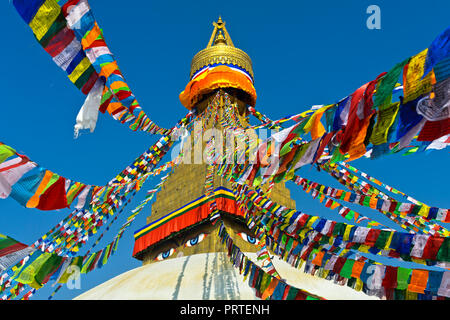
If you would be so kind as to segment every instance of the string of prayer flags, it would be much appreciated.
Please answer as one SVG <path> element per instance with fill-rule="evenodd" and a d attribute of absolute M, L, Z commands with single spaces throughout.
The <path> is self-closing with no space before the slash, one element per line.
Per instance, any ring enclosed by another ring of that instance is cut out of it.
<path fill-rule="evenodd" d="M 151 121 L 142 109 L 126 82 L 121 72 L 113 55 L 106 44 L 102 31 L 98 25 L 89 6 L 88 1 L 84 0 L 72 1 L 60 1 L 60 3 L 69 26 L 73 29 L 87 56 L 99 75 L 105 78 L 106 89 L 103 93 L 113 97 L 111 104 L 119 105 L 118 109 L 114 106 L 114 114 L 118 120 L 125 119 L 131 123 L 130 127 L 133 131 L 140 130 L 146 131 L 151 133 L 168 134 L 170 130 L 164 129 L 159 127 Z M 107 111 L 101 108 L 102 113 Z M 116 115 L 120 112 L 120 116 Z"/>
<path fill-rule="evenodd" d="M 109 228 L 117 219 L 118 215 L 113 219 L 105 232 L 101 234 L 97 240 L 92 246 L 90 250 L 83 256 L 79 256 L 74 258 L 70 258 L 66 264 L 58 264 L 59 276 L 55 277 L 58 283 L 66 283 L 63 281 L 67 281 L 67 277 L 63 277 L 63 275 L 71 266 L 75 264 L 80 267 L 81 273 L 87 273 L 100 268 L 107 263 L 110 257 L 117 249 L 118 243 L 123 234 L 132 223 L 142 209 L 138 210 L 135 209 L 118 231 L 117 234 L 111 242 L 102 249 L 94 253 L 89 252 L 97 245 Z M 27 285 L 31 284 L 23 279 L 33 278 L 37 279 L 35 274 L 41 274 L 54 269 L 48 269 L 47 259 L 57 259 L 52 257 L 60 257 L 55 253 L 44 252 L 28 261 L 22 261 L 20 274 L 16 272 L 11 278 L 23 285 Z M 49 274 L 45 275 L 46 281 L 42 281 L 38 286 L 34 285 L 32 287 L 33 293 L 47 283 L 56 270 Z M 45 263 L 37 265 L 32 263 L 35 260 L 41 261 L 44 254 L 45 256 Z M 150 197 L 144 200 L 144 205 L 148 203 L 155 193 L 153 192 Z M 167 176 L 162 178 L 158 188 L 162 187 L 162 182 L 166 180 Z M 26 288 L 21 286 L 19 291 L 22 291 Z M 8 298 L 13 298 L 18 295 L 18 293 L 13 296 Z M 57 290 L 50 296 L 53 297 Z M 66 258 L 62 258 L 63 263 Z M 39 271 L 35 272 L 36 267 Z M 30 271 L 29 268 L 35 268 Z"/>
<path fill-rule="evenodd" d="M 8 154 L 14 158 L 0 163 L 0 198 L 6 199 L 10 196 L 25 207 L 32 208 L 36 208 L 40 210 L 52 210 L 66 208 L 70 206 L 74 200 L 78 197 L 80 202 L 85 201 L 86 192 L 82 194 L 84 189 L 92 187 L 85 184 L 67 179 L 41 167 L 37 164 L 31 161 L 25 156 L 15 153 Z M 13 150 L 10 146 L 8 150 Z"/>
<path fill-rule="evenodd" d="M 97 80 L 98 75 L 83 50 L 80 41 L 76 39 L 74 31 L 68 27 L 67 22 L 59 5 L 56 0 L 13 0 L 13 4 L 21 17 L 28 24 L 37 40 L 51 56 L 56 64 L 66 72 L 71 82 L 75 84 L 84 94 L 88 94 Z"/>
<path fill-rule="evenodd" d="M 424 205 L 419 205 L 394 201 L 393 199 L 389 200 L 385 200 L 368 195 L 360 194 L 350 191 L 350 192 L 316 183 L 304 178 L 296 177 L 294 181 L 295 183 L 304 187 L 304 190 L 308 192 L 313 190 L 312 197 L 317 196 L 317 194 L 321 194 L 328 198 L 330 197 L 336 199 L 360 205 L 383 212 L 388 212 L 403 215 L 403 216 L 410 215 L 414 212 L 419 213 L 420 211 L 423 217 L 427 218 L 429 214 L 424 213 L 431 208 Z M 448 209 L 433 208 L 431 211 L 435 213 L 441 212 L 440 217 L 443 212 L 448 212 Z M 450 220 L 448 221 L 444 220 L 443 222 L 450 222 Z M 442 227 L 438 230 L 441 231 Z M 422 208 L 426 208 L 423 211 Z"/>
<path fill-rule="evenodd" d="M 321 167 L 339 182 L 351 190 L 359 194 L 368 195 L 375 197 L 384 201 L 390 201 L 398 203 L 398 201 L 367 183 L 361 180 L 349 172 L 344 168 L 331 167 L 326 164 Z M 438 224 L 431 223 L 420 216 L 415 217 L 406 215 L 406 214 L 398 212 L 399 207 L 392 208 L 394 212 L 385 211 L 390 206 L 390 202 L 382 202 L 386 204 L 384 208 L 381 206 L 381 212 L 392 220 L 397 223 L 403 228 L 412 230 L 414 232 L 433 233 L 437 232 L 445 236 L 448 232 L 447 230 Z M 375 198 L 372 203 L 375 203 Z"/>
<path fill-rule="evenodd" d="M 124 79 L 112 54 L 106 44 L 103 35 L 91 11 L 87 0 L 66 1 L 46 0 L 14 0 L 13 4 L 19 14 L 29 26 L 38 41 L 51 56 L 54 62 L 67 73 L 71 82 L 87 96 L 86 100 L 77 116 L 75 128 L 75 138 L 81 130 L 88 129 L 92 132 L 95 128 L 99 109 L 103 113 L 107 110 L 116 119 L 123 123 L 130 122 L 130 127 L 133 131 L 140 130 L 155 134 L 169 134 L 170 130 L 159 127 L 145 114 Z"/>
<path fill-rule="evenodd" d="M 87 236 L 83 236 L 80 232 L 88 232 L 95 231 L 95 226 L 102 226 L 102 218 L 110 211 L 104 206 L 106 201 L 113 211 L 116 206 L 121 204 L 123 199 L 138 183 L 137 178 L 141 177 L 144 171 L 134 173 L 134 177 L 125 184 L 125 188 L 118 185 L 113 185 L 108 188 L 99 188 L 92 193 L 93 201 L 96 205 L 90 206 L 94 211 L 94 215 L 81 209 L 77 214 L 73 213 L 61 222 L 53 229 L 32 246 L 40 250 L 46 250 L 48 254 L 53 251 L 57 254 L 62 254 L 61 249 L 78 251 L 79 245 L 87 242 Z M 159 141 L 146 155 L 152 155 L 157 151 L 164 149 L 167 151 L 167 145 Z M 114 197 L 118 195 L 113 195 L 113 190 L 122 190 L 125 189 L 125 193 L 119 196 L 119 201 L 114 201 Z M 58 241 L 55 247 L 54 243 L 45 240 L 55 238 L 52 234 L 53 230 L 57 231 L 56 235 L 61 235 L 67 239 L 59 237 L 54 239 Z M 77 221 L 84 221 L 85 228 L 80 229 Z M 28 256 L 19 263 L 23 267 L 29 259 Z M 8 280 L 3 287 L 3 290 L 10 285 L 11 281 Z M 150 167 L 155 166 L 161 158 L 151 163 Z M 7 148 L 7 154 L 13 154 L 12 148 Z M 18 285 L 18 291 L 23 290 L 23 286 Z M 65 242 L 67 243 L 65 248 L 59 246 Z M 140 157 L 135 161 L 140 161 L 146 157 Z M 98 211 L 96 206 L 102 207 L 102 210 Z M 76 230 L 71 230 L 71 225 L 75 226 Z M 58 229 L 62 226 L 62 230 Z M 5 149 L 3 144 L 3 151 Z"/>
<path fill-rule="evenodd" d="M 349 258 L 349 251 L 340 249 L 335 244 L 331 245 L 326 242 L 318 242 L 317 233 L 307 232 L 303 238 L 298 239 L 284 232 L 293 229 L 288 228 L 280 231 L 282 224 L 275 228 L 262 217 L 256 220 L 252 219 L 248 222 L 249 228 L 257 227 L 261 230 L 268 230 L 267 236 L 273 240 L 268 242 L 272 251 L 294 267 L 299 268 L 306 262 L 303 271 L 325 279 L 332 280 L 337 284 L 349 286 L 358 291 L 362 291 L 369 295 L 376 295 L 380 298 L 393 299 L 403 299 L 406 292 L 418 295 L 424 299 L 444 299 L 450 295 L 447 283 L 450 273 L 446 271 L 440 271 L 420 269 L 411 269 L 382 265 L 359 255 L 354 259 Z M 397 286 L 396 278 L 397 270 L 400 273 Z M 265 228 L 261 223 L 265 220 Z"/>
<path fill-rule="evenodd" d="M 358 224 L 362 222 L 367 220 L 372 221 L 367 217 L 363 216 L 357 212 L 330 198 L 334 198 L 340 200 L 346 201 L 347 197 L 345 191 L 339 190 L 341 195 L 339 198 L 337 195 L 338 191 L 336 189 L 320 185 L 307 179 L 296 176 L 293 180 L 297 185 L 302 186 L 304 191 L 310 194 L 313 198 L 317 198 L 317 196 L 320 196 L 320 202 L 324 203 L 325 207 L 329 208 L 332 210 L 336 209 L 342 217 L 348 220 L 353 221 Z M 354 202 L 355 203 L 360 204 L 359 200 Z"/>
<path fill-rule="evenodd" d="M 450 257 L 448 249 L 450 238 L 435 235 L 413 234 L 388 230 L 384 230 L 350 225 L 345 223 L 339 223 L 331 220 L 309 215 L 295 210 L 286 208 L 277 204 L 253 190 L 246 190 L 244 193 L 247 200 L 259 208 L 267 211 L 273 218 L 267 217 L 273 225 L 275 216 L 283 221 L 284 228 L 290 227 L 291 233 L 298 236 L 306 230 L 315 230 L 324 241 L 333 241 L 335 246 L 341 245 L 347 249 L 362 250 L 373 248 L 377 254 L 379 252 L 384 255 L 384 251 L 389 254 L 409 261 L 416 260 L 424 260 L 431 264 L 449 261 Z"/>
<path fill-rule="evenodd" d="M 57 65 L 66 72 L 70 81 L 87 96 L 86 100 L 77 116 L 75 130 L 75 137 L 77 137 L 80 130 L 87 129 L 94 130 L 96 125 L 99 105 L 104 84 L 82 48 L 81 42 L 76 38 L 74 30 L 68 25 L 60 6 L 56 0 L 38 0 L 34 1 L 22 0 L 14 0 L 13 4 L 18 12 L 31 29 L 36 38 L 41 45 L 52 58 L 56 65 Z"/>
<path fill-rule="evenodd" d="M 358 291 L 362 291 L 369 295 L 375 295 L 382 299 L 393 300 L 404 300 L 406 294 L 414 294 L 419 298 L 427 300 L 443 300 L 450 297 L 448 286 L 449 271 L 444 271 L 421 269 L 414 269 L 380 264 L 376 262 L 360 256 L 353 259 L 341 254 L 334 253 L 332 247 L 326 246 L 311 247 L 311 241 L 307 244 L 298 242 L 290 237 L 287 241 L 292 243 L 290 251 L 275 242 L 271 249 L 282 259 L 294 266 L 299 267 L 304 263 L 303 271 L 312 275 L 332 281 L 337 284 L 350 287 Z"/>
<path fill-rule="evenodd" d="M 397 64 L 389 72 L 380 74 L 376 79 L 367 83 L 348 96 L 337 103 L 326 107 L 318 106 L 303 118 L 308 124 L 302 135 L 311 132 L 311 141 L 322 135 L 331 135 L 332 144 L 328 144 L 331 163 L 342 160 L 349 161 L 355 160 L 364 155 L 374 159 L 386 154 L 406 151 L 405 156 L 420 151 L 445 148 L 449 143 L 443 143 L 439 140 L 450 135 L 450 89 L 449 70 L 450 60 L 449 45 L 450 33 L 448 28 L 433 41 L 429 48 Z M 280 128 L 279 124 L 284 121 L 274 121 L 257 111 L 253 107 L 249 107 L 249 112 L 263 123 L 262 127 Z M 398 101 L 391 101 L 394 93 L 403 92 Z M 303 148 L 298 148 L 289 152 L 304 152 Z M 439 147 L 427 149 L 427 145 L 439 145 Z M 324 113 L 325 124 L 321 124 L 321 118 Z M 401 77 L 403 84 L 396 83 Z M 288 159 L 292 160 L 293 156 L 289 155 Z M 295 162 L 301 161 L 295 158 Z M 445 138 L 443 142 L 449 139 Z"/>
<path fill-rule="evenodd" d="M 301 289 L 291 286 L 284 281 L 268 273 L 254 263 L 242 252 L 240 248 L 236 246 L 226 229 L 226 228 L 222 221 L 219 230 L 219 236 L 222 244 L 226 245 L 228 255 L 231 261 L 236 268 L 239 269 L 240 274 L 244 274 L 244 282 L 248 277 L 248 282 L 249 286 L 255 289 L 255 295 L 263 300 L 323 300 L 325 299 Z"/>
<path fill-rule="evenodd" d="M 132 175 L 127 173 L 127 179 L 118 185 L 100 186 L 94 186 L 71 180 L 63 177 L 32 162 L 28 157 L 18 154 L 10 147 L 3 144 L 1 146 L 4 150 L 8 150 L 8 156 L 13 158 L 9 160 L 4 156 L 4 162 L 0 163 L 0 198 L 4 199 L 10 196 L 23 206 L 29 208 L 35 208 L 41 210 L 53 210 L 67 208 L 78 199 L 75 209 L 90 208 L 101 200 L 105 200 L 103 204 L 102 210 L 109 211 L 114 207 L 114 197 L 128 189 L 144 174 L 146 166 L 142 166 L 138 170 L 134 170 Z M 160 144 L 160 148 L 156 147 L 152 149 L 144 156 L 135 161 L 140 162 L 147 156 L 153 159 L 156 152 L 161 154 L 167 145 L 168 139 L 164 139 L 165 144 Z M 149 165 L 154 166 L 153 162 Z"/>
<path fill-rule="evenodd" d="M 388 209 L 383 211 L 395 212 L 398 213 L 403 213 L 409 216 L 418 216 L 430 221 L 450 222 L 449 209 L 440 208 L 427 206 L 427 205 L 400 191 L 390 186 L 385 184 L 365 173 L 347 164 L 340 163 L 339 165 L 358 173 L 365 178 L 374 183 L 385 188 L 387 190 L 395 194 L 399 194 L 406 198 L 410 203 L 394 201 L 390 200 L 389 205 L 383 201 L 382 209 Z"/>

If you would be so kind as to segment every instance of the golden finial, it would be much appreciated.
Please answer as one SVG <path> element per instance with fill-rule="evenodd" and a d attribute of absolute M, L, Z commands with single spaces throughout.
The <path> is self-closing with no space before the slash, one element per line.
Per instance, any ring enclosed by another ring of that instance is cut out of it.
<path fill-rule="evenodd" d="M 211 64 L 222 63 L 227 64 L 236 65 L 246 70 L 251 76 L 253 79 L 253 73 L 251 60 L 245 52 L 235 47 L 226 28 L 226 22 L 222 20 L 221 16 L 219 16 L 218 20 L 213 22 L 214 29 L 208 43 L 207 47 L 196 54 L 193 59 L 191 65 L 191 70 L 190 74 L 191 76 L 202 67 Z"/>
<path fill-rule="evenodd" d="M 225 26 L 227 24 L 223 21 L 222 20 L 220 15 L 219 18 L 217 22 L 213 22 L 214 29 L 208 44 L 207 48 L 211 47 L 212 45 L 216 45 L 217 40 L 214 39 L 221 37 L 221 38 L 218 43 L 226 44 L 226 45 L 234 47 L 234 45 L 231 39 Z"/>
<path fill-rule="evenodd" d="M 215 41 L 214 42 L 214 46 L 219 45 L 226 45 L 227 43 L 227 42 L 224 36 L 222 31 L 220 31 L 220 32 L 217 36 Z"/>

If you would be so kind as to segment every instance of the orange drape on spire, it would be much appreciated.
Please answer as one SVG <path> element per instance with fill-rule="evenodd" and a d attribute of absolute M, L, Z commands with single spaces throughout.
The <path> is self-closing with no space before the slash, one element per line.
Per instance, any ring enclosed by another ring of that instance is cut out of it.
<path fill-rule="evenodd" d="M 207 94 L 216 89 L 229 87 L 239 89 L 245 92 L 250 96 L 251 100 L 250 104 L 254 106 L 256 102 L 256 91 L 251 81 L 244 75 L 226 66 L 218 66 L 210 70 L 204 72 L 204 73 L 188 83 L 184 91 L 180 93 L 179 97 L 181 102 L 186 108 L 191 109 L 200 99 L 202 95 Z"/>

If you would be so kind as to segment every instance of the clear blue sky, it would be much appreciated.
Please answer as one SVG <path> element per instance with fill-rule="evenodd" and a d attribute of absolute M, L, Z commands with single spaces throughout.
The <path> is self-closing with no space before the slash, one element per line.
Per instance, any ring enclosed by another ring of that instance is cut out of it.
<path fill-rule="evenodd" d="M 194 54 L 206 46 L 212 31 L 211 23 L 221 15 L 236 46 L 247 52 L 253 61 L 259 110 L 274 119 L 306 110 L 312 105 L 333 103 L 390 68 L 396 63 L 425 49 L 436 36 L 448 26 L 450 3 L 446 0 L 428 2 L 418 1 L 228 1 L 222 2 L 200 1 L 150 1 L 128 2 L 113 0 L 91 0 L 90 4 L 104 33 L 106 40 L 130 86 L 144 110 L 159 125 L 169 127 L 187 112 L 177 98 L 188 81 L 190 62 Z M 156 138 L 143 133 L 135 133 L 106 115 L 100 115 L 95 132 L 73 140 L 73 125 L 84 98 L 35 40 L 30 29 L 22 20 L 9 1 L 2 1 L 0 27 L 3 46 L 0 55 L 2 70 L 0 85 L 3 92 L 0 122 L 0 140 L 12 146 L 43 166 L 68 178 L 99 185 L 104 184 L 140 155 Z M 449 154 L 447 150 L 409 156 L 388 156 L 379 160 L 359 159 L 353 163 L 356 167 L 430 205 L 448 208 L 450 204 L 447 188 Z M 46 212 L 21 208 L 12 198 L 0 201 L 0 232 L 30 245 L 70 212 Z M 145 225 L 145 217 L 151 213 L 146 209 L 123 237 L 118 251 L 102 269 L 83 276 L 81 290 L 62 289 L 55 299 L 70 299 L 115 276 L 140 265 L 131 255 L 133 244 L 133 231 Z M 290 187 L 298 209 L 311 214 L 335 215 L 300 190 Z M 381 7 L 381 30 L 366 29 L 366 9 L 371 3 Z M 129 212 L 142 198 L 142 194 L 132 203 L 102 244 L 111 240 Z M 326 184 L 337 185 L 328 177 L 305 168 L 304 175 Z M 35 298 L 46 299 L 52 290 L 45 288 Z M 144 188 L 149 190 L 153 184 L 147 183 Z"/>

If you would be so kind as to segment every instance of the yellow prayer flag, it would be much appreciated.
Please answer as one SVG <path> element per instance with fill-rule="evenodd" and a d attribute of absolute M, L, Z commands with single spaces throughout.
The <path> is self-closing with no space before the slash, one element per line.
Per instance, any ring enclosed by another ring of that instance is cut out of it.
<path fill-rule="evenodd" d="M 74 83 L 75 83 L 78 79 L 91 65 L 91 64 L 88 58 L 86 56 L 75 68 L 69 76 L 68 76 L 71 82 Z"/>
<path fill-rule="evenodd" d="M 421 79 L 424 74 L 424 66 L 427 55 L 428 49 L 426 49 L 421 52 L 413 57 L 405 67 L 405 71 L 407 71 L 403 73 L 403 89 L 405 98 L 404 99 L 404 104 L 419 97 L 420 96 L 429 92 L 432 90 L 432 85 L 434 80 L 434 74 L 433 70 L 421 80 Z"/>
<path fill-rule="evenodd" d="M 350 232 L 352 227 L 354 226 L 350 225 L 346 225 L 346 226 L 343 237 L 343 241 L 348 241 L 349 239 Z"/>
<path fill-rule="evenodd" d="M 32 30 L 38 41 L 42 39 L 58 16 L 61 12 L 61 8 L 55 0 L 46 0 L 39 9 L 31 21 L 30 21 L 29 25 Z"/>
<path fill-rule="evenodd" d="M 430 207 L 424 204 L 423 204 L 421 208 L 418 213 L 419 216 L 423 217 L 427 217 L 430 209 Z"/>
<path fill-rule="evenodd" d="M 320 218 L 318 216 L 314 216 L 310 218 L 306 226 L 306 228 L 311 228 L 312 224 L 318 219 Z"/>

